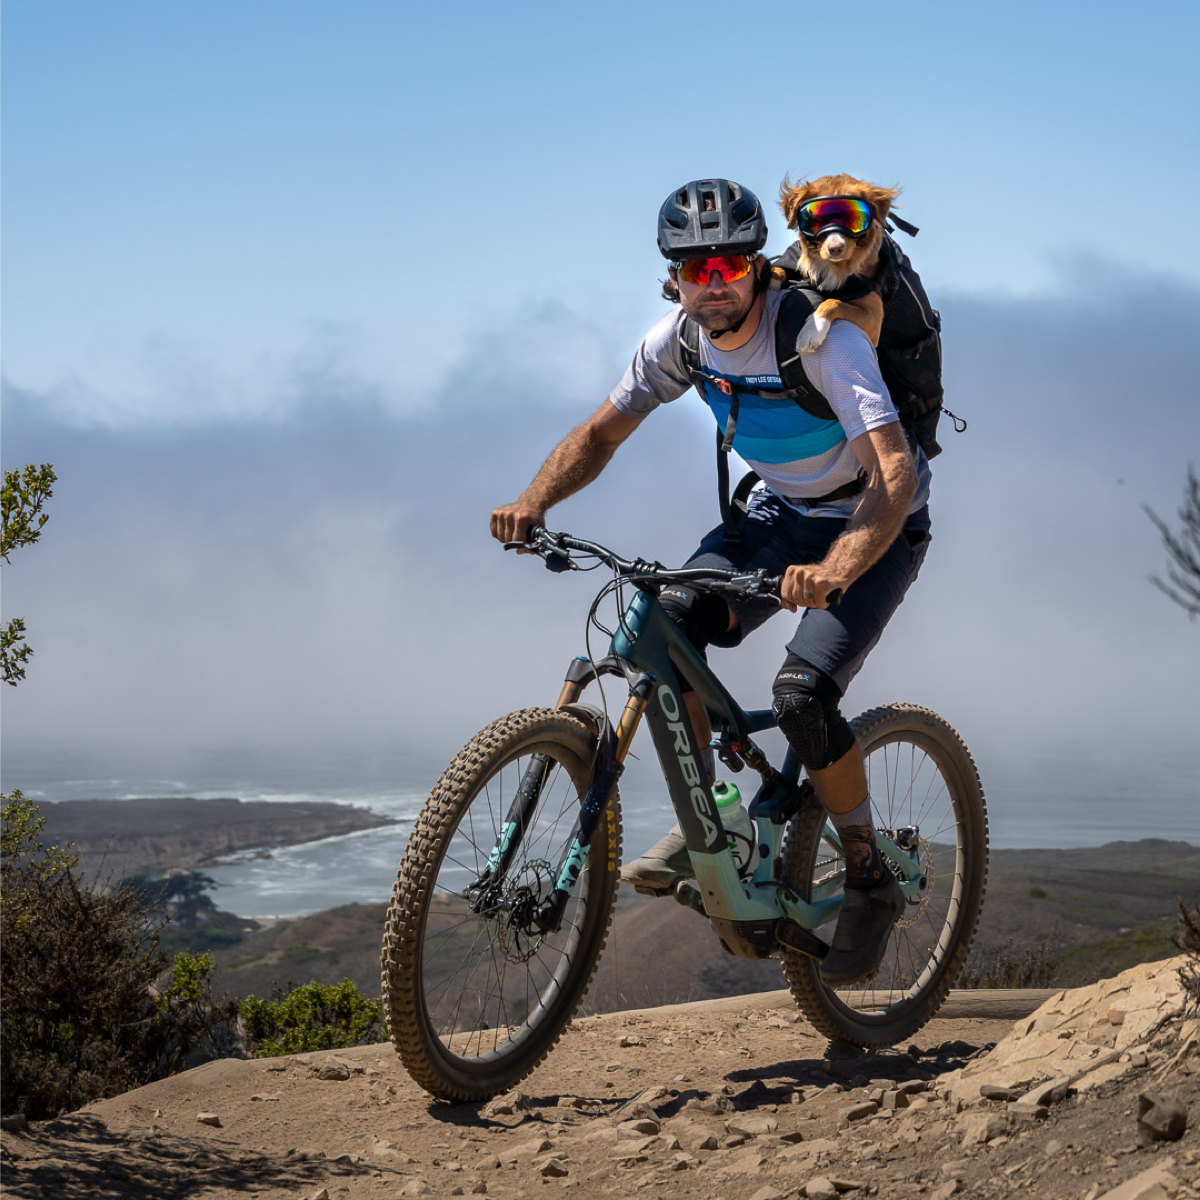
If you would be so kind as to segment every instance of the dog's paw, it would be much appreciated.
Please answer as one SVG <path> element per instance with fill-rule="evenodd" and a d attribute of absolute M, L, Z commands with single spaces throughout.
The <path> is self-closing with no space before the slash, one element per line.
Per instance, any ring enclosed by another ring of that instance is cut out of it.
<path fill-rule="evenodd" d="M 831 324 L 830 320 L 814 313 L 808 319 L 803 326 L 797 338 L 796 345 L 797 351 L 802 354 L 809 354 L 815 352 L 825 340 Z"/>

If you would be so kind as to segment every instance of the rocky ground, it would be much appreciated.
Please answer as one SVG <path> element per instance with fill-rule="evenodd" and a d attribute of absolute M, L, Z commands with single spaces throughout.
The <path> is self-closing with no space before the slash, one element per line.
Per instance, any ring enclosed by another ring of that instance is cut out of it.
<path fill-rule="evenodd" d="M 369 1197 L 482 1195 L 510 1199 L 560 1194 L 782 1200 L 846 1197 L 1033 1197 L 1037 1200 L 1168 1200 L 1200 1197 L 1200 1020 L 1185 1017 L 1177 961 L 1140 966 L 1095 986 L 1058 993 L 1020 1021 L 935 1019 L 909 1047 L 868 1054 L 831 1048 L 778 999 L 740 998 L 587 1018 L 572 1025 L 546 1063 L 518 1091 L 487 1105 L 436 1105 L 414 1086 L 387 1045 L 269 1060 L 222 1060 L 50 1122 L 7 1130 L 3 1142 L 5 1192 L 13 1197 L 64 1200 L 290 1197 L 311 1200 Z"/>

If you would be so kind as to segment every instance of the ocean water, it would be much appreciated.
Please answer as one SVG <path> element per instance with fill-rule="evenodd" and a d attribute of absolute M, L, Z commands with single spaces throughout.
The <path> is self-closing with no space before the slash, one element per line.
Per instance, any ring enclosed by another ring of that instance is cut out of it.
<path fill-rule="evenodd" d="M 226 773 L 194 772 L 186 779 L 146 775 L 121 778 L 58 777 L 55 763 L 40 771 L 22 763 L 22 789 L 39 801 L 144 796 L 235 796 L 241 799 L 284 802 L 315 800 L 360 806 L 397 820 L 399 824 L 294 846 L 243 852 L 205 870 L 219 883 L 216 899 L 220 907 L 249 918 L 294 917 L 347 903 L 386 902 L 410 833 L 441 766 L 398 755 L 392 760 L 339 760 L 311 766 L 255 772 L 247 762 Z M 979 761 L 988 807 L 991 845 L 994 849 L 1067 848 L 1159 837 L 1200 845 L 1200 794 L 1195 759 L 1190 755 L 1171 760 L 1160 755 L 1136 766 L 1106 765 L 1099 760 Z M 655 763 L 630 760 L 621 784 L 625 858 L 633 857 L 659 838 L 674 819 Z"/>

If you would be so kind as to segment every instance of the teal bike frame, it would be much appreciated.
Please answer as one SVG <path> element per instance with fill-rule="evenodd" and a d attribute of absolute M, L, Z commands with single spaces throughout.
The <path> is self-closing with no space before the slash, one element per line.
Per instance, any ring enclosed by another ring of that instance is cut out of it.
<path fill-rule="evenodd" d="M 827 944 L 811 932 L 836 919 L 841 906 L 844 871 L 832 872 L 813 887 L 807 900 L 780 881 L 780 857 L 787 821 L 802 805 L 819 803 L 809 783 L 799 784 L 799 763 L 789 748 L 781 771 L 771 766 L 750 735 L 776 726 L 772 710 L 744 711 L 663 610 L 654 593 L 640 589 L 621 619 L 604 660 L 574 659 L 557 706 L 590 719 L 598 726 L 600 741 L 592 784 L 583 800 L 576 830 L 558 867 L 554 893 L 542 902 L 536 922 L 544 929 L 556 928 L 585 860 L 590 840 L 642 716 L 648 722 L 666 784 L 690 855 L 699 895 L 690 902 L 707 916 L 728 951 L 747 958 L 767 958 L 781 943 L 817 958 L 824 956 Z M 759 773 L 763 780 L 749 807 L 759 843 L 755 869 L 749 877 L 742 877 L 711 790 L 699 743 L 683 700 L 685 680 L 703 702 L 715 734 L 713 744 L 727 763 L 739 760 Z M 537 756 L 527 769 L 487 871 L 477 888 L 502 875 L 536 802 L 546 765 Z M 918 864 L 916 840 L 908 830 L 876 832 L 877 844 L 894 871 L 907 898 L 918 896 L 928 883 Z M 615 731 L 600 710 L 578 703 L 585 686 L 602 675 L 622 675 L 629 683 L 629 700 Z M 835 828 L 827 824 L 825 837 L 833 852 L 841 851 Z"/>

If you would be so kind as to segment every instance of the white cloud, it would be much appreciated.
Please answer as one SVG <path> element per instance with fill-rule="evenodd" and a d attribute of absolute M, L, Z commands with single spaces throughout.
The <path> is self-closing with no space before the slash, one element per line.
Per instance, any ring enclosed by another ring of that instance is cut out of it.
<path fill-rule="evenodd" d="M 567 312 L 532 313 L 522 336 L 490 330 L 419 406 L 393 408 L 394 390 L 353 369 L 353 349 L 333 339 L 293 366 L 286 406 L 266 405 L 255 420 L 189 399 L 184 424 L 81 426 L 61 398 L 5 388 L 5 462 L 54 461 L 60 477 L 43 542 L 5 567 L 5 613 L 24 613 L 36 653 L 26 683 L 4 696 L 5 785 L 49 761 L 110 773 L 135 760 L 176 776 L 220 754 L 265 764 L 355 749 L 364 754 L 403 749 L 442 758 L 500 710 L 554 700 L 565 663 L 583 648 L 583 618 L 598 577 L 550 577 L 532 560 L 503 555 L 486 534 L 488 510 L 518 493 L 560 435 L 588 412 L 625 365 L 574 351 L 589 342 L 617 344 Z M 1116 288 L 1101 273 L 1083 305 L 1077 292 L 1051 303 L 945 300 L 948 405 L 971 422 L 935 464 L 935 541 L 922 577 L 851 693 L 850 709 L 903 697 L 941 709 L 961 727 L 983 763 L 998 768 L 1072 750 L 1104 762 L 1152 754 L 1193 737 L 1196 628 L 1146 581 L 1165 559 L 1141 503 L 1173 514 L 1200 437 L 1200 416 L 1187 382 L 1200 295 L 1182 289 Z M 696 403 L 688 398 L 649 419 L 595 486 L 556 511 L 554 522 L 628 552 L 680 562 L 716 517 L 710 430 Z M 783 615 L 742 649 L 715 660 L 748 705 L 766 704 L 790 619 Z"/>

